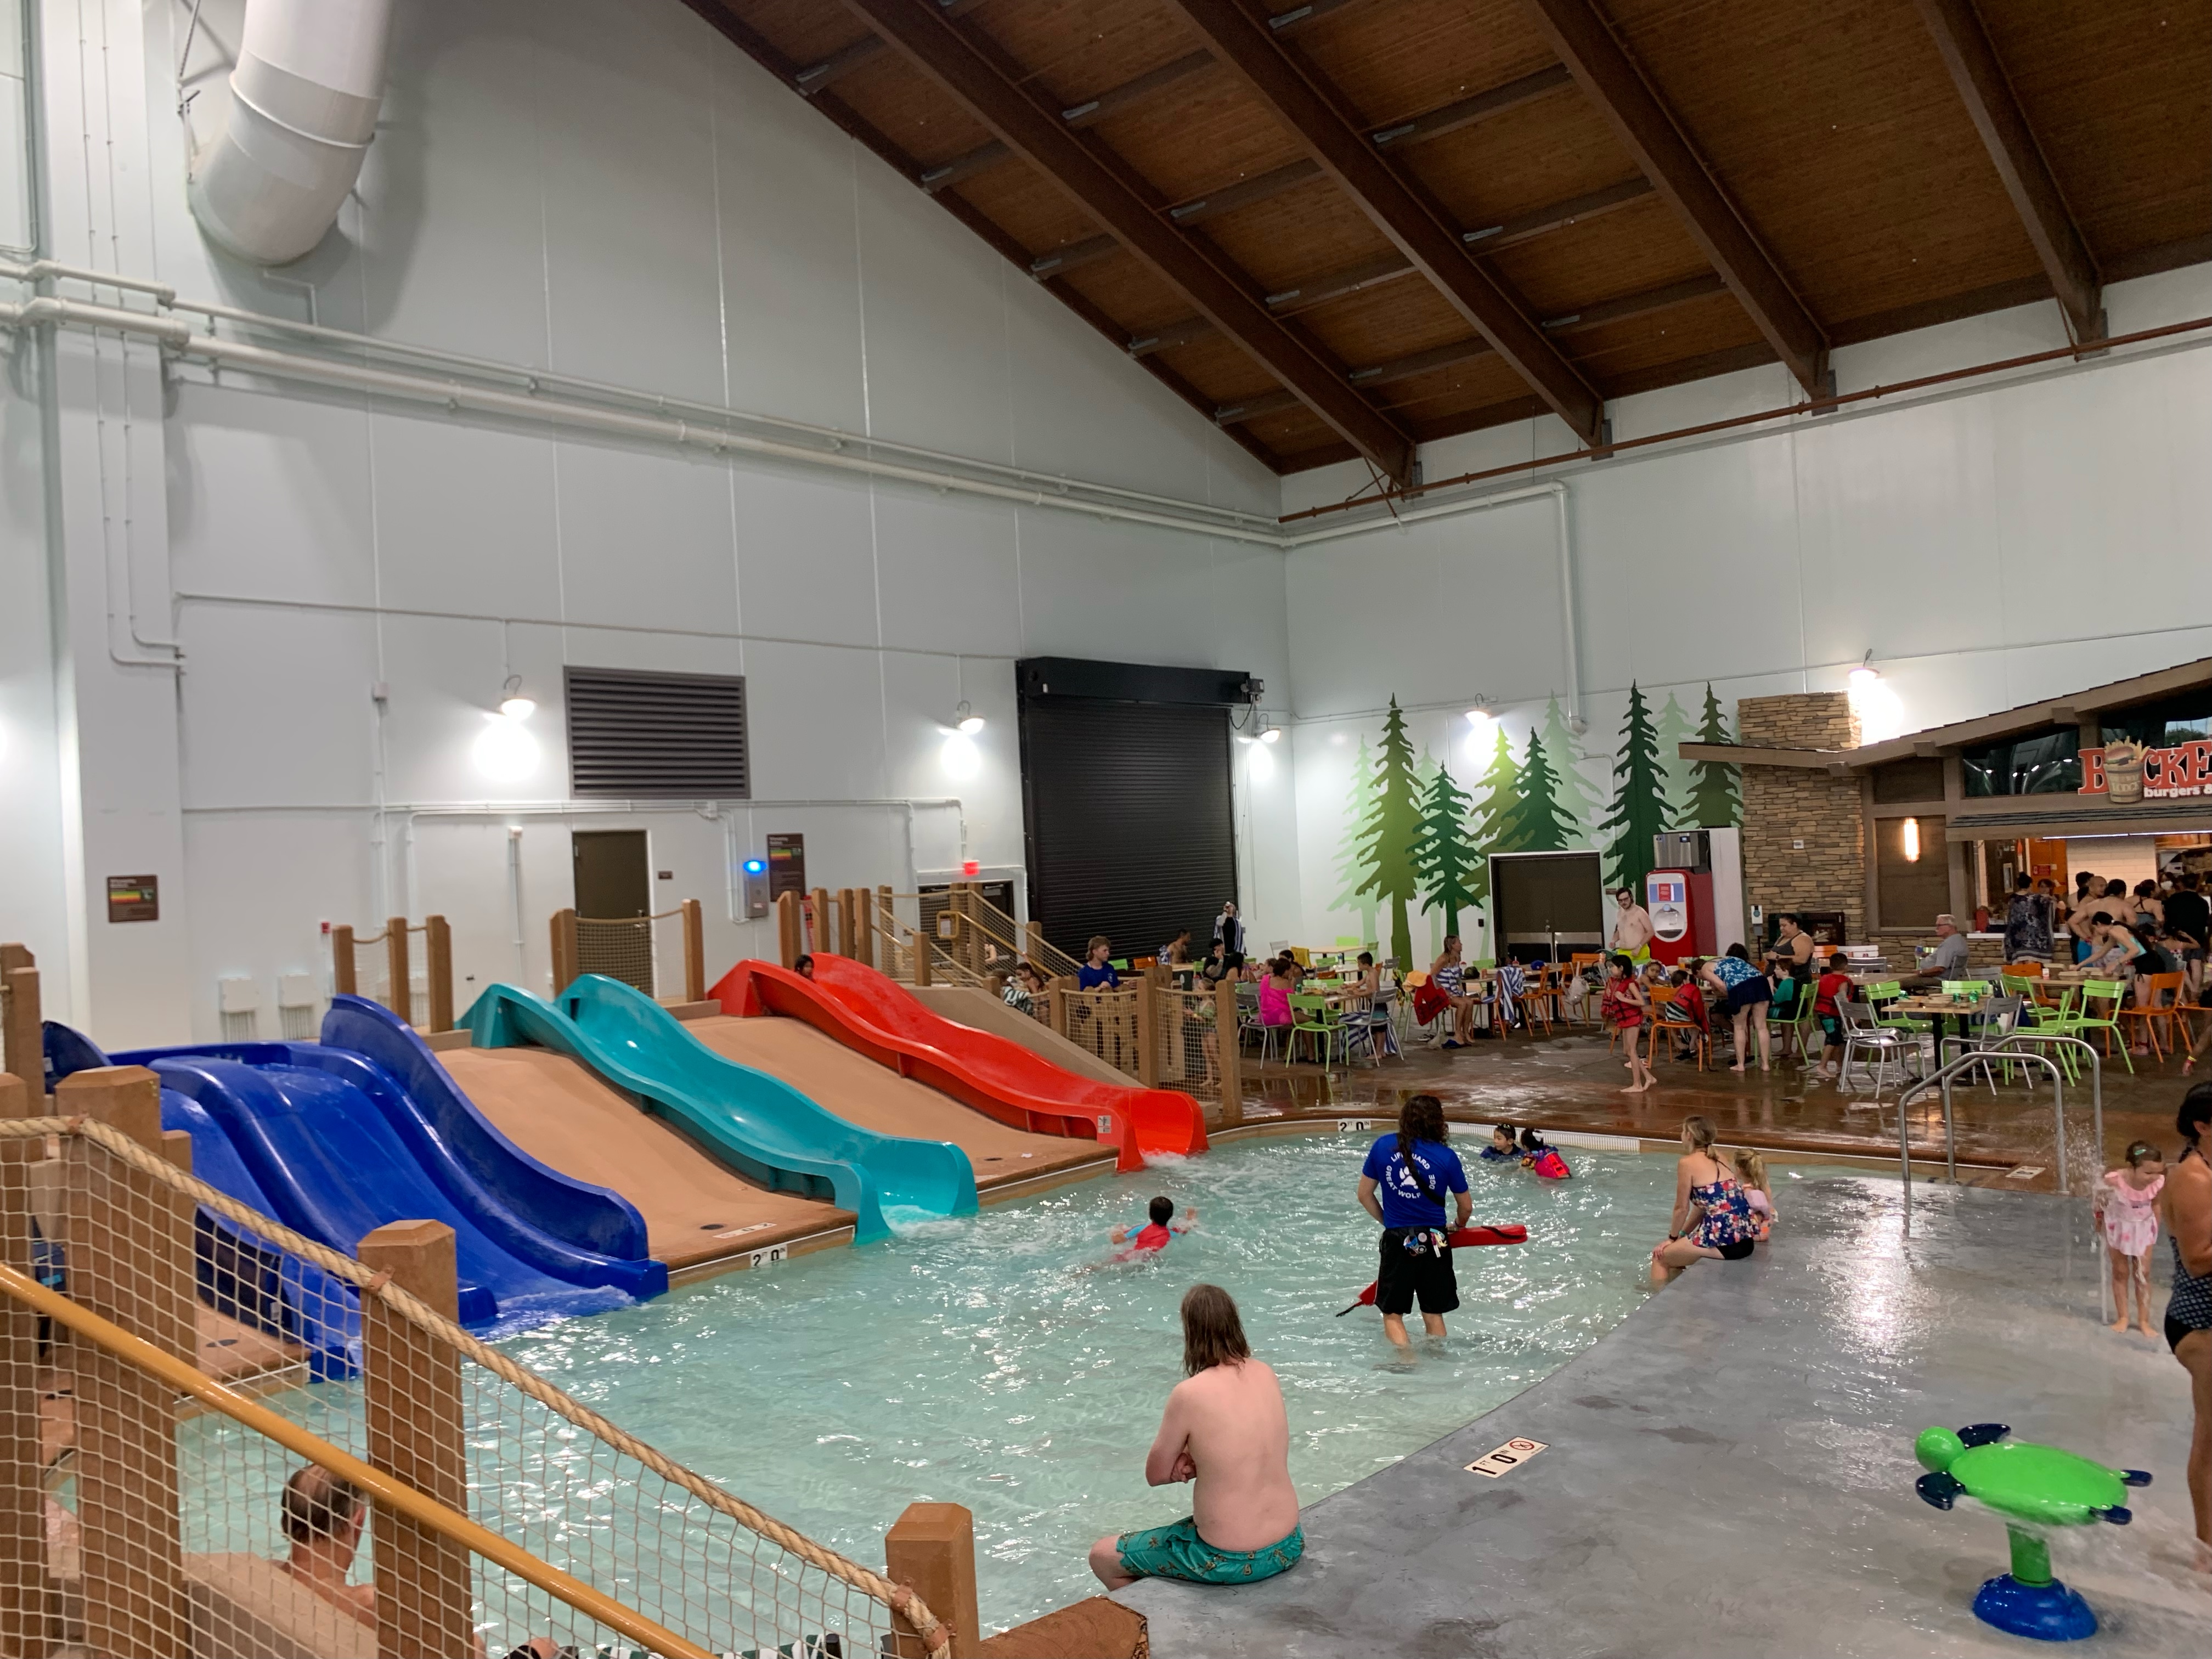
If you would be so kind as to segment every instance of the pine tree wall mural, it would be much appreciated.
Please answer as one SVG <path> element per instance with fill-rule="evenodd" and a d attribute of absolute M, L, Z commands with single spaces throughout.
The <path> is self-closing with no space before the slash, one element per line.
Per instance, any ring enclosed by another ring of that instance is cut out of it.
<path fill-rule="evenodd" d="M 1415 758 L 1395 696 L 1390 698 L 1374 776 L 1375 797 L 1370 824 L 1358 843 L 1363 875 L 1358 892 L 1372 895 L 1389 909 L 1391 952 L 1401 967 L 1413 963 L 1407 902 L 1418 896 L 1419 882 L 1411 855 L 1422 821 L 1415 778 Z"/>
<path fill-rule="evenodd" d="M 1696 737 L 1696 729 L 1670 690 L 1658 713 L 1656 725 L 1664 791 L 1671 811 L 1665 829 L 1692 827 L 1688 813 L 1692 784 L 1691 769 L 1693 763 L 1680 757 L 1680 744 Z"/>
<path fill-rule="evenodd" d="M 1682 816 L 1687 825 L 1706 828 L 1739 827 L 1742 819 L 1738 769 L 1723 762 L 1701 760 L 1692 763 L 1688 807 Z M 1735 740 L 1710 683 L 1706 687 L 1701 720 L 1696 736 L 1698 741 L 1711 744 L 1729 743 Z"/>
<path fill-rule="evenodd" d="M 1346 806 L 1346 832 L 1337 865 L 1340 890 L 1331 901 L 1331 908 L 1355 911 L 1359 918 L 1359 937 L 1365 941 L 1376 941 L 1377 902 L 1372 893 L 1360 890 L 1367 875 L 1361 852 L 1362 841 L 1372 829 L 1376 800 L 1375 759 L 1364 736 L 1359 741 L 1353 763 Z"/>
<path fill-rule="evenodd" d="M 1580 768 L 1588 757 L 1569 727 L 1555 694 L 1549 699 L 1541 731 L 1543 749 L 1556 775 L 1555 797 L 1558 806 L 1573 824 L 1576 840 L 1581 841 L 1599 817 L 1601 798 Z"/>
<path fill-rule="evenodd" d="M 1622 743 L 1613 771 L 1615 791 L 1613 811 L 1599 829 L 1607 837 L 1604 849 L 1607 881 L 1615 887 L 1627 887 L 1641 897 L 1644 878 L 1654 866 L 1653 838 L 1666 828 L 1670 817 L 1655 723 L 1638 686 L 1632 682 L 1622 732 Z"/>
<path fill-rule="evenodd" d="M 1425 817 L 1425 805 L 1440 767 L 1425 744 L 1414 770 L 1413 779 L 1416 801 L 1423 804 L 1424 821 Z M 1422 913 L 1426 923 L 1426 939 L 1424 947 L 1431 959 L 1441 951 L 1444 930 L 1440 912 L 1428 906 L 1425 897 L 1422 902 Z M 1415 862 L 1417 880 L 1419 879 L 1418 844 L 1419 834 L 1417 830 L 1416 844 L 1408 849 Z"/>
<path fill-rule="evenodd" d="M 1475 890 L 1474 873 L 1484 862 L 1469 834 L 1469 812 L 1474 799 L 1455 782 L 1448 766 L 1439 764 L 1423 798 L 1420 831 L 1413 850 L 1415 868 L 1420 882 L 1425 908 L 1441 918 L 1443 934 L 1460 933 L 1460 911 L 1480 904 L 1485 895 Z"/>
<path fill-rule="evenodd" d="M 1559 780 L 1546 753 L 1538 733 L 1532 730 L 1524 759 L 1517 775 L 1515 801 L 1501 834 L 1505 843 L 1493 850 L 1523 852 L 1565 851 L 1578 836 L 1577 828 L 1560 810 L 1558 799 Z"/>

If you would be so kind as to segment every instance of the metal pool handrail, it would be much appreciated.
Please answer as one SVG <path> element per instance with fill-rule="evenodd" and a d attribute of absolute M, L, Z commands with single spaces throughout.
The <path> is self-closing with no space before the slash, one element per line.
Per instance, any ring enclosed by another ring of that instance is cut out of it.
<path fill-rule="evenodd" d="M 1990 1048 L 1969 1049 L 1906 1089 L 1899 1099 L 1900 1162 L 1904 1191 L 1903 1229 L 1909 1236 L 1911 1213 L 1911 1180 L 1907 1107 L 1912 1100 L 1941 1085 L 1947 1149 L 1947 1173 L 1955 1183 L 1955 1143 L 1950 1091 L 1950 1079 L 1994 1055 L 2027 1064 L 2039 1064 L 2050 1071 L 2053 1083 L 2057 1175 L 2061 1192 L 2065 1191 L 2067 1176 L 2063 1110 L 2063 1073 L 2056 1061 L 2048 1055 Z"/>
<path fill-rule="evenodd" d="M 2078 1036 L 2028 1030 L 2015 1030 L 1995 1046 L 2001 1050 L 2015 1042 L 2066 1045 L 2082 1049 L 2090 1058 L 2092 1071 L 2093 1127 L 2095 1157 L 2102 1158 L 2104 1145 L 2101 1095 L 2102 1056 L 2094 1045 Z M 2062 1144 L 2060 1177 L 2062 1189 L 2065 1187 L 2063 1147 Z"/>

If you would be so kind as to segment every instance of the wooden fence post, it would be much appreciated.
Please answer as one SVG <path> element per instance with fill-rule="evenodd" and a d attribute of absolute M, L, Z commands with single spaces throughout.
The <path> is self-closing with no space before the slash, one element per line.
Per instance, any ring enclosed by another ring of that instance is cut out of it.
<path fill-rule="evenodd" d="M 1073 977 L 1063 975 L 1052 980 L 1049 988 L 1051 1005 L 1051 1022 L 1053 1029 L 1064 1038 L 1069 1036 L 1068 995 L 1076 984 Z"/>
<path fill-rule="evenodd" d="M 40 979 L 29 951 L 19 945 L 0 947 L 0 1069 L 17 1078 L 43 1103 L 45 1088 Z"/>
<path fill-rule="evenodd" d="M 451 931 L 446 918 L 440 915 L 427 915 L 425 926 L 428 989 L 428 1029 L 433 1032 L 451 1031 L 453 1028 L 453 993 Z"/>
<path fill-rule="evenodd" d="M 386 919 L 385 939 L 387 957 L 387 1006 L 405 1025 L 413 1024 L 410 963 L 407 922 L 404 915 Z"/>
<path fill-rule="evenodd" d="M 895 1583 L 910 1587 L 951 1633 L 952 1659 L 973 1659 L 979 1640 L 979 1613 L 975 1562 L 973 1516 L 965 1506 L 951 1503 L 911 1503 L 885 1534 L 886 1576 Z M 923 1652 L 916 1633 L 901 1621 L 899 1652 L 918 1656 Z"/>
<path fill-rule="evenodd" d="M 368 1463 L 454 1510 L 469 1512 L 459 1354 L 386 1307 L 380 1297 L 366 1294 L 361 1298 Z M 465 1545 L 380 1506 L 374 1510 L 374 1563 L 380 1659 L 467 1659 L 473 1649 L 472 1565 Z M 418 1220 L 388 1223 L 361 1238 L 357 1258 L 450 1320 L 458 1317 L 455 1235 L 444 1223 Z"/>
<path fill-rule="evenodd" d="M 781 965 L 787 969 L 794 968 L 798 957 L 805 952 L 803 921 L 800 914 L 800 899 L 796 893 L 787 891 L 778 896 L 775 902 L 779 951 Z"/>
<path fill-rule="evenodd" d="M 888 975 L 893 974 L 896 965 L 896 945 L 894 929 L 895 903 L 893 889 L 888 884 L 877 886 L 874 921 L 878 938 L 882 941 L 881 959 L 876 965 Z"/>
<path fill-rule="evenodd" d="M 707 994 L 703 948 L 703 910 L 700 900 L 686 899 L 680 904 L 684 964 L 684 1000 L 696 1003 L 705 1000 Z"/>
<path fill-rule="evenodd" d="M 74 1385 L 82 1593 L 88 1649 L 118 1659 L 171 1659 L 191 1651 L 189 1610 L 183 1576 L 174 1390 L 93 1343 L 70 1339 L 68 1364 Z M 64 1138 L 68 1291 L 77 1303 L 188 1364 L 198 1359 L 192 1203 L 86 1139 Z M 94 1118 L 189 1170 L 190 1137 L 161 1132 L 160 1080 L 146 1067 L 124 1066 L 83 1071 L 62 1080 L 55 1096 L 58 1115 Z"/>
<path fill-rule="evenodd" d="M 11 1297 L 0 1304 L 0 1650 L 14 1655 L 43 1652 L 46 1644 L 40 1364 L 38 1314 Z M 0 1262 L 27 1275 L 33 1273 L 30 1166 L 46 1156 L 43 1140 L 0 1139 Z M 0 1118 L 23 1118 L 43 1108 L 43 1097 L 15 1075 L 0 1074 Z"/>
<path fill-rule="evenodd" d="M 333 925 L 331 932 L 332 965 L 332 987 L 334 994 L 358 994 L 355 956 L 355 930 L 350 925 Z"/>
<path fill-rule="evenodd" d="M 1135 994 L 1137 1079 L 1143 1087 L 1154 1090 L 1159 1086 L 1160 1061 L 1158 1012 L 1160 1002 L 1157 969 L 1145 969 L 1136 978 Z"/>
<path fill-rule="evenodd" d="M 840 889 L 836 896 L 838 921 L 836 933 L 838 953 L 850 958 L 856 956 L 859 929 L 856 925 L 856 892 L 853 888 Z"/>
<path fill-rule="evenodd" d="M 572 906 L 554 912 L 550 923 L 553 994 L 558 996 L 575 978 L 579 970 L 576 913 Z"/>
<path fill-rule="evenodd" d="M 854 945 L 855 959 L 870 967 L 875 966 L 876 957 L 874 941 L 877 923 L 874 913 L 875 897 L 873 890 L 866 887 L 854 890 L 855 927 Z"/>
<path fill-rule="evenodd" d="M 914 935 L 914 984 L 918 987 L 928 987 L 932 982 L 932 958 L 933 941 L 923 931 L 917 929 Z"/>
<path fill-rule="evenodd" d="M 830 952 L 833 936 L 830 922 L 830 902 L 828 889 L 816 886 L 811 892 L 811 927 L 806 950 Z"/>
<path fill-rule="evenodd" d="M 1224 1125 L 1243 1122 L 1242 1099 L 1240 1014 L 1234 977 L 1224 977 L 1214 988 L 1216 1031 L 1222 1110 Z"/>

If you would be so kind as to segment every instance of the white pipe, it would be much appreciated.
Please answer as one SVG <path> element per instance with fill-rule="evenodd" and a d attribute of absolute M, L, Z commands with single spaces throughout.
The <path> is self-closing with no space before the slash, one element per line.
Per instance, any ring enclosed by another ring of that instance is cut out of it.
<path fill-rule="evenodd" d="M 380 106 L 390 28 L 390 0 L 248 0 L 238 63 L 230 78 L 232 103 L 222 133 L 195 157 L 187 194 L 192 211 L 210 239 L 239 257 L 263 265 L 283 264 L 310 252 L 328 232 L 358 177 Z"/>
<path fill-rule="evenodd" d="M 1582 682 L 1579 652 L 1579 616 L 1576 590 L 1576 577 L 1568 489 L 1564 482 L 1554 482 L 1550 487 L 1555 493 L 1562 604 L 1562 629 L 1570 727 L 1578 737 L 1585 728 L 1581 708 Z"/>

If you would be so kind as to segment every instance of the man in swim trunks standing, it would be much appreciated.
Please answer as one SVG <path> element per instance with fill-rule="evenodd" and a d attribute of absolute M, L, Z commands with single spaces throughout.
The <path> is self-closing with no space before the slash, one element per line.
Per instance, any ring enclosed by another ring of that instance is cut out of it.
<path fill-rule="evenodd" d="M 1089 1552 L 1091 1569 L 1109 1590 L 1150 1576 L 1222 1584 L 1254 1583 L 1294 1566 L 1304 1552 L 1297 1495 L 1287 1470 L 1288 1417 L 1273 1369 L 1252 1358 L 1234 1300 L 1218 1286 L 1200 1284 L 1186 1293 L 1181 1306 L 1187 1378 L 1172 1390 L 1144 1471 L 1150 1486 L 1194 1480 L 1193 1515 L 1172 1524 L 1098 1539 Z"/>
<path fill-rule="evenodd" d="M 1627 956 L 1633 963 L 1650 960 L 1650 945 L 1656 933 L 1649 911 L 1637 901 L 1632 890 L 1625 887 L 1614 893 L 1619 909 L 1608 946 L 1613 952 Z"/>

